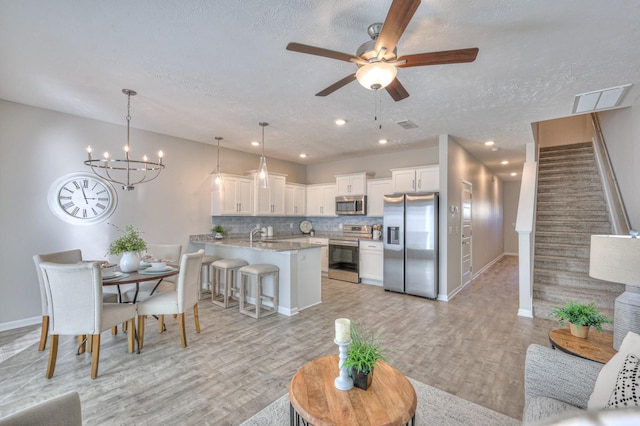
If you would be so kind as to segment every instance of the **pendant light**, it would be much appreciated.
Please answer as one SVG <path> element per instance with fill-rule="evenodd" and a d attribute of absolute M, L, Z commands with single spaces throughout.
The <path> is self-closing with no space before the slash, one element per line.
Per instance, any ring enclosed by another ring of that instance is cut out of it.
<path fill-rule="evenodd" d="M 215 175 L 215 184 L 218 191 L 219 192 L 221 192 L 222 188 L 221 183 L 220 160 L 220 141 L 224 138 L 220 137 L 214 137 L 217 142 L 217 163 L 216 168 L 213 174 Z"/>
<path fill-rule="evenodd" d="M 156 178 L 166 166 L 162 163 L 163 155 L 163 151 L 158 151 L 158 161 L 150 161 L 145 154 L 141 160 L 133 160 L 130 156 L 131 152 L 130 137 L 130 123 L 131 119 L 130 110 L 130 103 L 131 97 L 137 94 L 134 90 L 126 89 L 121 90 L 127 97 L 127 140 L 124 149 L 126 158 L 122 159 L 111 158 L 106 151 L 103 159 L 94 159 L 92 156 L 92 150 L 91 146 L 87 146 L 88 160 L 84 161 L 84 164 L 90 167 L 95 174 L 111 182 L 122 185 L 122 189 L 128 191 L 134 190 L 134 185 L 150 181 Z"/>
<path fill-rule="evenodd" d="M 269 180 L 266 161 L 264 144 L 264 128 L 270 124 L 266 122 L 260 122 L 259 124 L 262 128 L 262 155 L 260 159 L 259 167 L 258 172 L 258 176 L 260 180 L 260 187 L 264 189 L 269 189 Z"/>

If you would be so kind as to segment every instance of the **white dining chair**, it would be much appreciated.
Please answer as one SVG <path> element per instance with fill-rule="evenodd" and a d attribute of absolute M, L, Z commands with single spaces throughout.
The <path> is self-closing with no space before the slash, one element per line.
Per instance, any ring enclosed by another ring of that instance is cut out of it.
<path fill-rule="evenodd" d="M 122 302 L 128 302 L 139 301 L 146 299 L 152 294 L 158 291 L 170 291 L 175 290 L 176 280 L 176 276 L 163 278 L 162 282 L 156 281 L 143 282 L 138 284 L 139 288 L 138 293 L 136 298 L 136 292 L 135 285 L 131 285 L 122 290 Z M 179 263 L 182 250 L 182 245 L 169 245 L 147 244 L 146 254 L 156 259 L 163 259 L 175 264 Z"/>
<path fill-rule="evenodd" d="M 182 347 L 187 347 L 184 314 L 188 308 L 193 307 L 196 332 L 200 333 L 200 327 L 198 313 L 198 287 L 200 284 L 200 272 L 204 251 L 202 249 L 195 253 L 188 253 L 183 255 L 180 264 L 180 270 L 175 291 L 167 291 L 157 293 L 142 301 L 137 303 L 138 317 L 138 325 L 139 347 L 142 350 L 144 337 L 144 324 L 146 315 L 155 315 L 159 316 L 159 321 L 163 321 L 163 315 L 177 314 L 179 324 Z"/>
<path fill-rule="evenodd" d="M 98 372 L 100 338 L 101 332 L 110 329 L 120 323 L 128 323 L 128 352 L 132 353 L 134 349 L 136 306 L 132 304 L 108 303 L 103 303 L 102 278 L 100 267 L 97 262 L 74 264 L 62 264 L 43 262 L 40 266 L 46 293 L 50 317 L 49 328 L 50 340 L 49 357 L 46 374 L 47 379 L 54 375 L 57 355 L 59 335 L 65 335 L 92 336 L 92 357 L 91 378 L 96 379 Z M 84 351 L 84 343 L 82 343 L 80 353 Z"/>
<path fill-rule="evenodd" d="M 72 250 L 34 255 L 33 258 L 35 265 L 39 284 L 41 297 L 42 319 L 40 343 L 37 350 L 42 351 L 45 349 L 48 333 L 49 323 L 49 314 L 47 305 L 46 294 L 42 277 L 42 273 L 39 265 L 43 262 L 49 262 L 67 264 L 80 263 L 82 260 L 82 254 L 80 249 L 74 249 Z M 117 301 L 117 295 L 111 294 L 104 294 L 103 298 L 105 302 Z M 117 328 L 114 328 L 114 335 L 117 331 Z"/>

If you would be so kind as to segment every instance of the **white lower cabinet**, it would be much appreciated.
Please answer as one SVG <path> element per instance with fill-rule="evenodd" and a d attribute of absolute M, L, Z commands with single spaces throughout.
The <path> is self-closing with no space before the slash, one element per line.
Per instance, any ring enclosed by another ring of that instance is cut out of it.
<path fill-rule="evenodd" d="M 383 245 L 382 241 L 377 241 L 363 240 L 359 242 L 359 274 L 362 283 L 382 286 L 383 282 Z"/>

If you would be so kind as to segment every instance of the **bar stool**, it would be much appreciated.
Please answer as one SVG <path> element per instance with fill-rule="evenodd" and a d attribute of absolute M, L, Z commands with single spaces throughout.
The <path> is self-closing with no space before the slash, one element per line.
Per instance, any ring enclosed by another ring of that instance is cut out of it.
<path fill-rule="evenodd" d="M 202 265 L 200 285 L 198 289 L 198 300 L 202 299 L 204 294 L 213 292 L 213 272 L 212 263 L 221 258 L 214 256 L 204 256 L 202 261 Z"/>
<path fill-rule="evenodd" d="M 214 261 L 211 265 L 213 271 L 212 302 L 217 305 L 227 308 L 238 305 L 238 299 L 234 294 L 240 290 L 236 287 L 237 275 L 237 271 L 242 267 L 249 264 L 245 261 L 240 259 L 222 259 Z"/>
<path fill-rule="evenodd" d="M 279 269 L 277 266 L 268 264 L 251 264 L 253 265 L 244 266 L 239 269 L 240 275 L 240 302 L 239 311 L 256 319 L 276 313 L 278 309 L 279 279 Z M 268 276 L 272 276 L 273 286 L 273 296 L 264 295 L 263 279 Z M 249 286 L 255 281 L 256 285 L 255 305 L 247 303 L 247 298 L 250 292 Z M 272 309 L 262 303 L 265 300 L 271 301 L 273 305 Z"/>

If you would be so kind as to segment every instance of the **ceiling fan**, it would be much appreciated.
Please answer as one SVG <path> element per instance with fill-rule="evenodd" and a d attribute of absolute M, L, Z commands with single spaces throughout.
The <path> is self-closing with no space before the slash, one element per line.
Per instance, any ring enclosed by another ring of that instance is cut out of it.
<path fill-rule="evenodd" d="M 326 96 L 330 94 L 356 79 L 363 87 L 373 90 L 385 89 L 396 102 L 406 98 L 410 95 L 396 77 L 397 68 L 403 68 L 432 65 L 472 62 L 476 59 L 479 49 L 472 48 L 408 55 L 397 57 L 397 44 L 422 0 L 393 0 L 384 23 L 375 23 L 369 26 L 368 32 L 372 40 L 364 43 L 357 50 L 355 55 L 348 54 L 318 47 L 292 42 L 287 45 L 287 50 L 355 63 L 358 67 L 357 71 L 333 84 L 316 94 L 316 96 Z"/>

